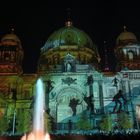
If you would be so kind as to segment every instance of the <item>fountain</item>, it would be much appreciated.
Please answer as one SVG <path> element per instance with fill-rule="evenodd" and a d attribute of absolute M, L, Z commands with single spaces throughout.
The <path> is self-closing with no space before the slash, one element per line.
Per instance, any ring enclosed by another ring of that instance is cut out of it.
<path fill-rule="evenodd" d="M 43 83 L 41 79 L 38 79 L 36 85 L 36 90 L 35 101 L 34 106 L 33 121 L 33 128 L 32 132 L 27 135 L 26 133 L 21 139 L 22 140 L 50 140 L 50 138 L 49 134 L 44 132 L 44 117 L 45 105 L 45 101 L 44 92 Z"/>

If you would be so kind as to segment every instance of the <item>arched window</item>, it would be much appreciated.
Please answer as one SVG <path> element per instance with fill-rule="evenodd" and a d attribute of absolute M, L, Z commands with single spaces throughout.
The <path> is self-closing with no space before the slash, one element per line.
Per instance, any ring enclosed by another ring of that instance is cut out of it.
<path fill-rule="evenodd" d="M 75 67 L 76 63 L 76 61 L 73 56 L 68 53 L 65 57 L 64 60 L 63 64 L 64 62 L 64 71 L 67 72 L 75 72 L 76 71 Z"/>
<path fill-rule="evenodd" d="M 128 53 L 128 58 L 129 60 L 133 60 L 134 58 L 134 52 L 131 50 L 129 50 Z"/>

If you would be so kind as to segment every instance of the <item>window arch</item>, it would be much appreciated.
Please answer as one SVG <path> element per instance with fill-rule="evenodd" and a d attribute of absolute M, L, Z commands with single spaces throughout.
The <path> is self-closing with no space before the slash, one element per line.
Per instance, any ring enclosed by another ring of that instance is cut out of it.
<path fill-rule="evenodd" d="M 128 58 L 129 60 L 133 60 L 134 58 L 134 52 L 131 50 L 129 50 L 128 53 Z"/>

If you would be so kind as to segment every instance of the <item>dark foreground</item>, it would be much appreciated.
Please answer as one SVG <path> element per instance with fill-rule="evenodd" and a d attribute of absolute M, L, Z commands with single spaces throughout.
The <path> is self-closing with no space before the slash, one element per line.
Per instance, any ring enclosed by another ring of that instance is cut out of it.
<path fill-rule="evenodd" d="M 89 136 L 91 135 L 53 135 L 49 136 L 51 137 L 51 140 L 139 140 L 140 138 L 140 133 L 136 133 L 138 134 L 126 134 L 128 135 L 124 134 L 126 135 L 121 134 L 111 135 L 113 134 L 104 135 L 104 134 Z M 20 140 L 21 138 L 21 136 L 0 136 L 0 140 Z"/>

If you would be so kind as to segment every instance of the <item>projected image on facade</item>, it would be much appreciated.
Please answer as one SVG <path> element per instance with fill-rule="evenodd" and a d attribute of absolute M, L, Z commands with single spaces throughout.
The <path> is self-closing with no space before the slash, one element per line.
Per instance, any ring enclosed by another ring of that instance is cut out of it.
<path fill-rule="evenodd" d="M 45 110 L 46 114 L 45 118 L 48 122 L 51 133 L 79 133 L 84 130 L 85 132 L 90 130 L 91 131 L 100 130 L 109 131 L 117 129 L 139 129 L 140 121 L 140 60 L 139 62 L 140 54 L 140 45 L 134 33 L 130 32 L 125 29 L 116 39 L 116 46 L 114 46 L 114 51 L 117 61 L 116 72 L 111 72 L 108 68 L 100 69 L 100 56 L 97 45 L 92 40 L 85 32 L 73 26 L 72 21 L 67 21 L 65 26 L 52 33 L 40 51 L 40 55 L 38 61 L 36 73 L 28 74 L 23 73 L 22 66 L 22 62 L 24 54 L 20 39 L 13 32 L 2 37 L 0 45 L 0 123 L 6 127 L 0 128 L 0 134 L 23 134 L 30 131 L 31 129 L 33 110 L 35 88 L 35 84 L 39 76 L 42 77 L 43 84 L 45 91 L 44 90 L 45 98 Z"/>

